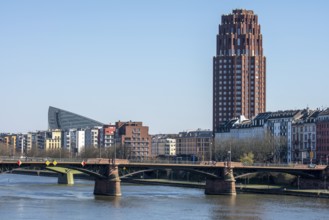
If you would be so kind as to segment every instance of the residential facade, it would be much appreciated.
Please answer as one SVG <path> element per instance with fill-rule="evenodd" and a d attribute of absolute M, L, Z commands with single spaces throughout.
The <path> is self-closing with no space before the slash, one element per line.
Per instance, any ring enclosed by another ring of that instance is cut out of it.
<path fill-rule="evenodd" d="M 152 146 L 151 155 L 154 157 L 162 155 L 165 156 L 175 156 L 176 154 L 176 139 L 177 135 L 169 134 L 159 134 L 157 135 L 153 135 L 152 138 Z"/>
<path fill-rule="evenodd" d="M 205 160 L 210 158 L 210 148 L 212 145 L 212 131 L 208 130 L 204 130 L 198 129 L 199 130 L 194 130 L 182 132 L 179 132 L 178 136 L 176 139 L 176 155 L 186 155 L 195 156 L 199 158 L 199 160 Z"/>
<path fill-rule="evenodd" d="M 142 122 L 131 122 L 133 121 L 124 122 L 118 121 L 120 122 L 116 122 L 116 127 L 117 133 L 116 133 L 118 141 L 125 149 L 126 150 L 125 157 L 129 159 L 130 158 L 138 159 L 150 157 L 151 155 L 151 137 L 149 134 L 149 127 L 147 126 L 143 126 Z"/>
<path fill-rule="evenodd" d="M 239 118 L 235 118 L 228 121 L 221 126 L 219 132 L 215 133 L 215 142 L 219 142 L 223 141 L 224 142 L 230 140 L 240 140 L 253 138 L 258 139 L 262 139 L 266 137 L 267 133 L 267 131 L 266 122 L 271 113 L 267 112 L 266 113 L 262 113 L 258 114 L 255 118 L 251 120 L 241 116 Z"/>
<path fill-rule="evenodd" d="M 106 148 L 114 146 L 116 141 L 115 137 L 116 131 L 116 126 L 114 125 L 104 125 L 100 130 L 100 134 L 101 146 Z"/>
<path fill-rule="evenodd" d="M 316 119 L 320 112 L 319 110 L 314 110 L 304 109 L 302 113 L 301 117 L 293 122 L 292 127 L 292 159 L 294 162 L 309 163 L 317 161 L 316 145 L 317 147 L 316 135 L 317 131 L 316 126 Z"/>
<path fill-rule="evenodd" d="M 319 114 L 316 120 L 316 140 L 317 146 L 316 150 L 317 160 L 320 164 L 321 163 L 329 164 L 329 108 Z"/>
<path fill-rule="evenodd" d="M 49 132 L 48 133 L 45 142 L 45 150 L 54 150 L 61 149 L 63 145 L 63 134 L 62 130 L 58 129 L 56 129 Z"/>

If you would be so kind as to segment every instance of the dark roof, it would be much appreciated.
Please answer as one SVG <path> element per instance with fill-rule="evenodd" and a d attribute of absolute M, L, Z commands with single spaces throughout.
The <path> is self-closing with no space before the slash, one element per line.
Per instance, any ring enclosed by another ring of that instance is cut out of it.
<path fill-rule="evenodd" d="M 282 111 L 272 112 L 269 118 L 268 119 L 284 118 L 288 118 L 293 117 L 299 113 L 301 111 L 299 110 L 285 110 L 287 111 Z"/>
<path fill-rule="evenodd" d="M 329 115 L 329 108 L 327 108 L 327 109 L 321 112 L 320 112 L 318 116 L 324 116 Z"/>
<path fill-rule="evenodd" d="M 177 135 L 181 138 L 188 137 L 212 137 L 212 131 L 208 130 L 201 130 L 200 129 L 196 130 L 183 132 L 179 132 L 179 135 Z"/>

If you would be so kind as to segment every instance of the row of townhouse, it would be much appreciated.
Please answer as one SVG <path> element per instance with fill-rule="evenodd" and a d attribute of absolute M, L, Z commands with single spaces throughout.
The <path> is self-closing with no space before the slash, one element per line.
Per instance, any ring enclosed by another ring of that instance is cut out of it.
<path fill-rule="evenodd" d="M 316 110 L 304 109 L 302 110 L 292 110 L 260 113 L 252 119 L 250 120 L 243 117 L 233 119 L 223 124 L 219 132 L 215 133 L 215 141 L 216 143 L 229 140 L 242 140 L 252 138 L 261 139 L 265 141 L 270 145 L 276 146 L 276 149 L 283 151 L 285 155 L 281 155 L 280 161 L 283 161 L 288 163 L 295 162 L 310 163 L 314 162 L 321 163 L 328 163 L 329 153 L 329 109 L 325 110 Z"/>
<path fill-rule="evenodd" d="M 107 148 L 117 146 L 123 146 L 128 149 L 129 157 L 146 157 L 150 156 L 151 148 L 151 137 L 148 131 L 148 126 L 143 126 L 142 122 L 122 122 L 120 121 L 115 123 L 115 125 L 109 125 L 97 126 L 90 128 L 73 128 L 65 130 L 59 129 L 53 129 L 45 131 L 29 132 L 26 134 L 1 134 L 0 139 L 11 151 L 11 153 L 7 155 L 11 156 L 16 154 L 25 155 L 33 149 L 48 150 L 64 149 L 76 154 L 80 154 L 84 148 L 92 147 L 97 148 Z"/>
<path fill-rule="evenodd" d="M 196 129 L 198 130 L 192 130 L 180 132 L 177 134 L 163 134 L 153 135 L 152 140 L 152 156 L 176 156 L 184 160 L 196 160 L 196 158 L 199 160 L 203 160 L 211 158 L 211 150 L 213 137 L 212 139 L 212 131 L 208 130 Z"/>

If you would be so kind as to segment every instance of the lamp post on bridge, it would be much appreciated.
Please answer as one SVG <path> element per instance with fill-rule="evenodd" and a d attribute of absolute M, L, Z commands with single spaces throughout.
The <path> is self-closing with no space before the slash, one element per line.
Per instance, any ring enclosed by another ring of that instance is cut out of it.
<path fill-rule="evenodd" d="M 230 146 L 230 150 L 228 151 L 229 157 L 229 162 L 228 166 L 231 167 L 231 144 Z"/>
<path fill-rule="evenodd" d="M 114 139 L 114 163 L 115 165 L 116 155 L 116 139 Z"/>

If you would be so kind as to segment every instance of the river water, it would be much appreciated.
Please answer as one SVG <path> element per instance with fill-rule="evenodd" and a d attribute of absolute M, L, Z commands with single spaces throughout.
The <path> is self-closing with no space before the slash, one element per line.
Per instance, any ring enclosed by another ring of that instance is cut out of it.
<path fill-rule="evenodd" d="M 211 196 L 203 194 L 205 190 L 164 186 L 158 186 L 123 184 L 121 188 L 123 195 L 119 198 L 93 196 L 94 181 L 75 180 L 75 186 L 57 185 L 57 178 L 47 177 L 28 176 L 8 174 L 0 174 L 0 220 L 32 219 L 54 220 L 71 219 L 109 219 L 113 220 L 150 219 L 164 219 L 177 220 L 184 219 L 188 220 L 195 219 L 199 220 L 208 219 L 297 219 L 329 219 L 329 199 L 273 195 L 239 194 L 235 197 L 229 196 Z"/>

